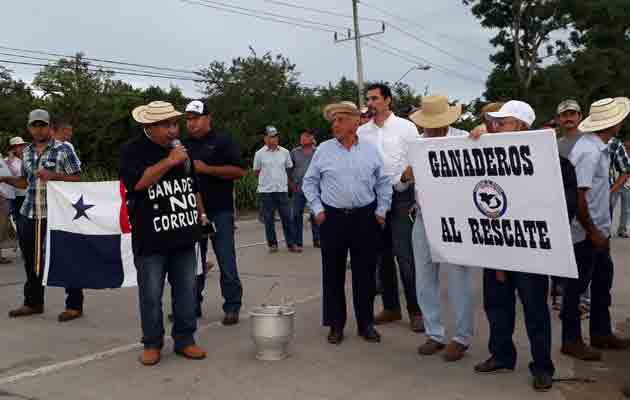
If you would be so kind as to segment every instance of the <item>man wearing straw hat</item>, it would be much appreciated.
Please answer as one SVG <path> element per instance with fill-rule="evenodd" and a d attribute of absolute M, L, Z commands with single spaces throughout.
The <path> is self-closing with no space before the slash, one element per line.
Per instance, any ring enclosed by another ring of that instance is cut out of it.
<path fill-rule="evenodd" d="M 423 312 L 427 337 L 427 341 L 418 348 L 418 354 L 426 356 L 433 355 L 444 349 L 444 361 L 454 362 L 462 359 L 470 345 L 473 334 L 473 304 L 472 281 L 473 277 L 471 268 L 458 265 L 433 263 L 428 240 L 424 227 L 421 206 L 419 203 L 413 230 L 413 253 L 415 258 L 417 295 L 419 304 Z M 409 117 L 415 124 L 424 129 L 423 138 L 442 137 L 468 136 L 468 132 L 457 129 L 451 126 L 462 114 L 462 105 L 449 106 L 448 96 L 423 96 L 421 109 Z M 448 296 L 455 315 L 456 326 L 455 333 L 448 344 L 442 319 L 439 273 L 440 267 L 447 268 L 449 276 Z M 411 182 L 413 176 L 409 167 L 401 178 L 401 182 Z"/>
<path fill-rule="evenodd" d="M 624 121 L 630 113 L 630 98 L 603 99 L 592 104 L 589 116 L 579 126 L 580 131 L 585 132 L 575 144 L 570 154 L 570 160 L 575 166 L 578 183 L 578 210 L 577 217 L 572 224 L 572 232 L 579 279 L 567 279 L 561 315 L 562 323 L 562 353 L 581 360 L 596 361 L 601 359 L 601 353 L 592 348 L 614 350 L 630 349 L 630 340 L 620 338 L 613 333 L 609 308 L 612 303 L 611 292 L 614 268 L 610 253 L 610 228 L 611 224 L 609 172 L 610 166 L 610 155 L 607 143 L 619 134 Z M 582 337 L 579 305 L 581 295 L 590 284 L 591 289 L 590 328 L 590 346 L 585 344 Z"/>
<path fill-rule="evenodd" d="M 360 111 L 351 101 L 328 105 L 324 111 L 325 118 L 332 123 L 332 131 L 335 138 L 322 143 L 314 155 L 303 181 L 303 190 L 316 223 L 321 226 L 321 235 L 323 274 L 323 325 L 330 328 L 328 343 L 339 344 L 343 341 L 346 318 L 345 282 L 347 254 L 351 254 L 353 300 L 359 335 L 369 342 L 375 343 L 380 342 L 380 334 L 374 329 L 373 306 L 375 291 L 376 249 L 380 231 L 385 223 L 385 216 L 391 204 L 392 188 L 390 178 L 384 173 L 384 164 L 376 147 L 356 135 L 360 122 Z"/>
<path fill-rule="evenodd" d="M 197 328 L 196 308 L 197 304 L 196 275 L 198 262 L 194 246 L 201 236 L 199 223 L 208 223 L 198 189 L 195 172 L 186 150 L 179 141 L 179 119 L 181 115 L 169 102 L 155 101 L 134 109 L 132 113 L 134 120 L 143 126 L 143 134 L 121 148 L 120 165 L 120 176 L 125 187 L 129 220 L 131 224 L 132 245 L 137 276 L 144 349 L 140 362 L 147 366 L 156 364 L 160 361 L 164 333 L 162 305 L 162 298 L 165 280 L 168 276 L 172 291 L 173 326 L 172 331 L 175 353 L 189 359 L 204 359 L 207 353 L 195 344 L 194 335 Z"/>
<path fill-rule="evenodd" d="M 26 189 L 26 195 L 20 211 L 18 226 L 20 245 L 23 252 L 27 280 L 24 287 L 25 305 L 9 312 L 9 316 L 14 318 L 44 313 L 44 288 L 42 284 L 44 257 L 43 251 L 45 239 L 47 210 L 46 195 L 46 181 L 66 181 L 75 182 L 80 181 L 80 163 L 75 154 L 67 145 L 55 141 L 51 136 L 49 112 L 40 109 L 32 111 L 29 115 L 27 127 L 34 140 L 23 152 L 22 177 L 0 177 L 0 181 L 21 189 Z M 83 309 L 83 294 L 81 288 L 66 288 L 66 310 L 59 315 L 58 320 L 64 322 L 81 317 Z"/>

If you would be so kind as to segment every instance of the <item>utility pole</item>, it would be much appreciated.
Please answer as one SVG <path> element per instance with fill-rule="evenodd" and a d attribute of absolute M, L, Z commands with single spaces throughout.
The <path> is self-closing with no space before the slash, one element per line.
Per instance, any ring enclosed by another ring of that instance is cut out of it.
<path fill-rule="evenodd" d="M 350 30 L 349 30 L 346 38 L 342 39 L 338 39 L 337 33 L 334 34 L 335 43 L 339 43 L 351 40 L 355 42 L 356 61 L 357 71 L 358 101 L 359 109 L 364 106 L 363 90 L 364 84 L 363 59 L 362 55 L 361 40 L 362 38 L 382 34 L 385 32 L 385 23 L 382 21 L 382 28 L 380 32 L 376 32 L 364 35 L 360 34 L 358 7 L 359 0 L 352 0 L 353 9 L 354 31 L 354 36 Z"/>
<path fill-rule="evenodd" d="M 363 93 L 364 80 L 363 71 L 363 64 L 361 44 L 361 40 L 359 24 L 358 15 L 358 0 L 352 0 L 353 4 L 353 14 L 355 37 L 356 62 L 357 66 L 357 81 L 359 97 L 358 101 L 360 110 L 362 109 L 364 104 Z"/>

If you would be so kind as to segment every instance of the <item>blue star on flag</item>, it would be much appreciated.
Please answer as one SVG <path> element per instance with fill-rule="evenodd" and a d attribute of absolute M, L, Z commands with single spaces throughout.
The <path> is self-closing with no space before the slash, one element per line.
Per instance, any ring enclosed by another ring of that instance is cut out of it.
<path fill-rule="evenodd" d="M 77 202 L 72 204 L 76 211 L 76 213 L 73 219 L 74 220 L 81 219 L 79 218 L 84 217 L 89 220 L 89 216 L 86 213 L 86 211 L 95 206 L 93 205 L 85 204 L 83 199 L 83 195 L 81 195 L 81 196 L 77 201 Z"/>

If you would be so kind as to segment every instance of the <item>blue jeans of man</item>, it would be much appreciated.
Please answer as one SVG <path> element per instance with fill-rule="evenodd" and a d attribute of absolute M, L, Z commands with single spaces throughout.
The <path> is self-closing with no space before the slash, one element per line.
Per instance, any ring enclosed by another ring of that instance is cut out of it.
<path fill-rule="evenodd" d="M 573 245 L 578 269 L 578 279 L 566 279 L 563 298 L 563 305 L 561 313 L 562 325 L 562 337 L 563 343 L 573 343 L 582 340 L 581 322 L 579 306 L 580 302 L 580 297 L 586 290 L 590 283 L 591 293 L 591 299 L 589 323 L 590 327 L 590 338 L 606 336 L 612 334 L 610 307 L 612 303 L 611 291 L 613 282 L 614 267 L 609 250 L 596 249 L 588 239 Z"/>
<path fill-rule="evenodd" d="M 197 328 L 197 321 L 195 313 L 196 297 L 196 281 L 197 263 L 194 245 L 171 251 L 164 254 L 158 254 L 135 256 L 134 260 L 137 271 L 137 276 L 141 321 L 143 337 L 142 342 L 145 348 L 152 348 L 161 349 L 163 345 L 164 329 L 163 321 L 162 300 L 166 278 L 169 282 L 171 287 L 173 318 L 172 336 L 174 340 L 175 349 L 180 350 L 195 343 L 194 334 Z"/>
<path fill-rule="evenodd" d="M 239 313 L 242 305 L 242 297 L 243 291 L 241 282 L 238 274 L 235 249 L 234 228 L 234 213 L 231 211 L 223 211 L 209 216 L 209 220 L 214 223 L 216 230 L 215 234 L 210 238 L 212 242 L 214 252 L 216 256 L 220 272 L 220 282 L 221 292 L 224 299 L 223 310 L 226 313 Z M 203 291 L 205 287 L 206 277 L 206 256 L 208 248 L 208 239 L 203 239 L 200 244 L 204 274 L 197 276 L 197 314 L 201 316 L 201 305 L 203 301 Z"/>
<path fill-rule="evenodd" d="M 434 263 L 431 256 L 429 244 L 421 214 L 418 212 L 413 228 L 413 252 L 415 259 L 415 272 L 418 304 L 422 310 L 427 336 L 431 339 L 442 344 L 446 344 L 445 328 L 441 320 L 441 300 L 439 275 L 441 266 L 448 269 L 448 296 L 451 307 L 455 315 L 455 334 L 452 340 L 467 347 L 471 345 L 471 341 L 473 334 L 474 319 L 473 296 L 473 272 L 471 268 L 459 265 Z"/>
<path fill-rule="evenodd" d="M 276 234 L 274 215 L 275 210 L 277 210 L 280 216 L 282 227 L 286 242 L 288 247 L 294 246 L 291 218 L 288 195 L 288 192 L 276 192 L 272 193 L 259 193 L 263 210 L 263 215 L 265 226 L 265 231 L 267 242 L 269 246 L 277 246 L 278 242 Z"/>
<path fill-rule="evenodd" d="M 303 247 L 303 231 L 304 211 L 307 203 L 306 198 L 303 192 L 301 191 L 292 194 L 292 220 L 294 235 L 292 242 L 297 246 Z M 310 220 L 313 242 L 320 242 L 320 227 L 314 223 L 314 217 L 311 213 Z"/>
<path fill-rule="evenodd" d="M 499 281 L 495 270 L 485 269 L 483 275 L 483 293 L 484 307 L 490 327 L 489 351 L 503 367 L 512 368 L 516 367 L 517 353 L 513 340 L 516 314 L 516 293 L 517 291 L 524 310 L 526 330 L 529 338 L 531 353 L 533 360 L 529 365 L 532 375 L 546 373 L 553 376 L 555 370 L 551 357 L 551 320 L 547 301 L 549 286 L 549 276 L 518 272 L 505 272 L 506 277 L 505 281 Z"/>

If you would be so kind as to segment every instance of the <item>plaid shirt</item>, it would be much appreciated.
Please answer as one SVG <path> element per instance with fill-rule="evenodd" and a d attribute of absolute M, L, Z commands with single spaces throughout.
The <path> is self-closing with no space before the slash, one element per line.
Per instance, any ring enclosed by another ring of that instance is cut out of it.
<path fill-rule="evenodd" d="M 609 142 L 608 146 L 611 161 L 610 168 L 610 184 L 613 185 L 616 180 L 620 175 L 630 173 L 630 158 L 626 150 L 622 139 L 615 137 Z"/>
<path fill-rule="evenodd" d="M 36 173 L 41 168 L 57 173 L 71 175 L 75 175 L 80 173 L 80 163 L 76 155 L 67 144 L 51 139 L 47 144 L 41 155 L 37 154 L 34 144 L 30 145 L 24 150 L 22 168 L 22 175 L 27 179 L 27 184 L 26 195 L 20 213 L 28 218 L 34 219 L 37 215 L 37 206 L 41 206 L 41 218 L 46 218 L 47 214 L 46 183 L 41 181 L 38 186 Z"/>

